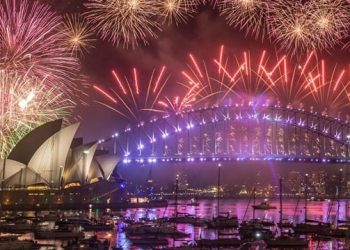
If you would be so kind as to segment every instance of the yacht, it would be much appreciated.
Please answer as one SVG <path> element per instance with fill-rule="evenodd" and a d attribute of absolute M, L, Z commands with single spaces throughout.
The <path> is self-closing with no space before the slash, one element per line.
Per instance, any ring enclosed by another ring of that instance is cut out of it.
<path fill-rule="evenodd" d="M 272 206 L 268 203 L 265 201 L 257 205 L 253 205 L 252 207 L 257 210 L 264 210 L 277 209 L 277 207 L 276 206 Z"/>

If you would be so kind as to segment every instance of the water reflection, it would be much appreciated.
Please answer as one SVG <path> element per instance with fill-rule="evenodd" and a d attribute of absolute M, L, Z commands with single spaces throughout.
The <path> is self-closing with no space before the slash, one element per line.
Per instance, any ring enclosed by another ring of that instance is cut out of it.
<path fill-rule="evenodd" d="M 337 212 L 339 209 L 339 220 L 348 221 L 350 212 L 348 208 L 348 201 L 343 199 L 340 203 L 328 201 L 308 201 L 308 208 L 307 215 L 309 219 L 325 222 L 335 223 L 337 219 Z M 178 212 L 209 219 L 217 215 L 217 200 L 207 200 L 198 200 L 198 206 L 187 206 L 189 200 L 179 200 Z M 220 213 L 229 213 L 237 216 L 240 221 L 251 219 L 254 214 L 250 204 L 248 207 L 249 199 L 224 199 L 220 201 Z M 142 249 L 148 249 L 150 248 L 137 247 L 133 246 L 127 237 L 123 229 L 123 223 L 119 223 L 115 228 L 113 232 L 85 232 L 86 237 L 97 235 L 99 239 L 108 239 L 113 247 L 120 247 L 124 249 L 131 249 L 135 250 Z M 217 231 L 185 224 L 178 224 L 176 229 L 189 234 L 189 237 L 174 241 L 169 238 L 169 246 L 180 246 L 187 243 L 194 242 L 196 239 L 203 238 L 213 239 L 217 237 Z M 147 209 L 143 208 L 135 209 L 129 209 L 125 211 L 121 211 L 117 213 L 125 217 L 138 220 L 142 218 L 154 219 L 174 216 L 175 210 L 175 206 L 170 206 L 166 208 L 153 208 Z M 294 200 L 290 199 L 283 202 L 283 218 L 295 223 L 303 222 L 305 217 L 304 200 Z M 271 205 L 278 208 L 266 211 L 257 210 L 254 217 L 267 220 L 279 221 L 279 204 L 278 200 L 269 201 Z M 344 240 L 335 240 L 324 242 L 310 241 L 309 249 L 342 249 L 344 246 Z M 90 210 L 84 213 L 91 218 L 98 218 L 108 212 L 116 213 L 117 211 Z M 53 244 L 60 250 L 59 246 L 67 244 L 66 242 L 58 241 L 43 241 L 39 243 Z M 65 215 L 76 215 L 77 211 L 65 211 Z M 33 234 L 26 234 L 24 238 L 33 238 Z M 256 204 L 262 202 L 262 200 L 257 199 Z M 236 231 L 232 230 L 228 233 L 236 233 Z M 27 215 L 34 215 L 30 211 Z M 175 202 L 169 201 L 170 204 Z"/>
<path fill-rule="evenodd" d="M 342 200 L 338 206 L 337 202 L 325 201 L 309 201 L 307 215 L 309 219 L 332 223 L 336 221 L 337 210 L 339 210 L 339 220 L 348 220 L 348 201 Z M 246 219 L 251 219 L 253 215 L 253 211 L 250 205 L 248 207 L 249 199 L 225 199 L 220 202 L 220 212 L 235 215 L 241 220 Z M 177 210 L 181 213 L 185 213 L 208 219 L 214 217 L 217 213 L 217 207 L 216 200 L 200 200 L 198 206 L 193 206 L 179 205 Z M 188 238 L 173 242 L 172 239 L 169 239 L 169 246 L 180 246 L 185 242 L 193 242 L 201 237 L 213 239 L 218 236 L 215 230 L 206 229 L 185 224 L 179 224 L 176 229 L 191 234 Z M 170 206 L 166 208 L 140 209 L 128 209 L 124 214 L 128 217 L 138 220 L 141 218 L 157 219 L 163 217 L 169 217 L 174 215 L 174 206 Z M 285 200 L 283 203 L 283 218 L 296 223 L 303 222 L 305 217 L 304 208 L 304 201 L 292 200 Z M 257 210 L 255 214 L 256 218 L 279 221 L 279 204 L 278 200 L 271 200 L 270 204 L 278 208 L 266 211 Z M 319 242 L 310 240 L 310 249 L 341 249 L 344 245 L 343 240 L 334 240 L 327 242 Z M 115 238 L 117 239 L 114 246 L 121 247 L 124 249 L 144 249 L 146 248 L 132 246 L 128 240 L 124 232 L 119 228 L 116 232 Z M 188 204 L 188 201 L 182 200 L 179 204 Z M 257 204 L 263 200 L 256 200 Z"/>

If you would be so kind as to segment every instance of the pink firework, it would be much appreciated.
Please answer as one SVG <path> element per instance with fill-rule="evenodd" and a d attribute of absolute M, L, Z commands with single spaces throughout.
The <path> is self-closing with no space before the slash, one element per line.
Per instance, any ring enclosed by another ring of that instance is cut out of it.
<path fill-rule="evenodd" d="M 70 86 L 77 69 L 79 69 L 78 59 L 72 56 L 67 46 L 64 46 L 65 36 L 64 32 L 59 32 L 63 24 L 60 17 L 50 10 L 50 7 L 39 3 L 37 1 L 33 2 L 25 0 L 5 0 L 0 2 L 0 67 L 8 70 L 12 70 L 23 74 L 29 71 L 36 77 L 44 78 L 53 84 L 63 83 L 67 86 Z"/>
<path fill-rule="evenodd" d="M 161 69 L 153 70 L 150 76 L 147 80 L 139 76 L 139 71 L 135 68 L 132 69 L 131 76 L 130 78 L 121 76 L 116 70 L 112 70 L 112 75 L 114 79 L 114 83 L 113 87 L 107 90 L 103 87 L 99 85 L 93 85 L 94 90 L 102 96 L 103 100 L 97 102 L 116 112 L 119 115 L 131 121 L 135 121 L 139 122 L 147 119 L 150 115 L 164 112 L 163 106 L 159 103 L 162 99 L 165 88 L 169 78 L 166 74 L 166 67 L 162 65 Z"/>

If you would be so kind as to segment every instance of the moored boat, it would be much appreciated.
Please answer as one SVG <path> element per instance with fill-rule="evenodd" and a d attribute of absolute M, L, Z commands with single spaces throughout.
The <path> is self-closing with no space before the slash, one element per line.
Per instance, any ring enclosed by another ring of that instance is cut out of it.
<path fill-rule="evenodd" d="M 172 217 L 163 219 L 163 221 L 175 223 L 184 224 L 190 224 L 196 226 L 204 226 L 206 225 L 206 221 L 204 219 L 200 218 L 197 217 L 192 215 L 186 214 L 181 214 L 179 212 L 177 217 Z"/>
<path fill-rule="evenodd" d="M 244 240 L 266 240 L 271 239 L 274 237 L 274 233 L 270 230 L 266 228 L 265 228 L 260 224 L 247 224 L 245 225 L 241 225 L 241 226 L 238 231 L 239 231 L 240 238 Z"/>
<path fill-rule="evenodd" d="M 161 246 L 168 245 L 168 240 L 165 238 L 160 237 L 156 236 L 152 237 L 152 236 L 148 237 L 130 237 L 129 239 L 132 243 L 133 245 L 137 245 L 154 246 Z"/>
<path fill-rule="evenodd" d="M 127 235 L 132 236 L 150 236 L 154 235 L 159 236 L 161 235 L 166 236 L 171 236 L 177 238 L 189 237 L 189 234 L 177 230 L 172 226 L 168 225 L 152 224 L 135 224 L 133 225 L 129 225 L 126 229 L 126 231 Z"/>
<path fill-rule="evenodd" d="M 215 217 L 211 220 L 207 221 L 207 224 L 208 228 L 216 229 L 231 228 L 237 228 L 239 225 L 238 218 L 235 216 L 231 216 L 228 214 L 225 216 L 220 215 L 216 217 Z"/>
<path fill-rule="evenodd" d="M 265 240 L 266 243 L 268 247 L 283 247 L 295 249 L 296 248 L 307 248 L 309 243 L 310 242 L 306 239 L 305 239 L 298 237 L 294 237 L 286 236 L 282 235 L 274 239 L 269 239 Z"/>
<path fill-rule="evenodd" d="M 34 249 L 35 246 L 34 241 L 30 240 L 19 240 L 17 235 L 7 235 L 3 236 L 0 236 L 0 250 L 25 250 Z"/>
<path fill-rule="evenodd" d="M 309 223 L 311 222 L 307 222 L 303 223 L 299 223 L 294 226 L 293 229 L 296 234 L 319 234 L 323 232 L 328 229 L 330 229 L 331 225 L 328 223 L 317 222 Z"/>
<path fill-rule="evenodd" d="M 272 206 L 268 203 L 265 201 L 257 205 L 253 205 L 252 207 L 257 210 L 264 210 L 277 209 L 277 207 L 276 206 Z"/>
<path fill-rule="evenodd" d="M 208 248 L 215 247 L 235 247 L 239 246 L 245 242 L 237 238 L 226 238 L 224 239 L 202 239 L 196 240 L 196 243 L 198 247 L 210 247 Z"/>
<path fill-rule="evenodd" d="M 84 233 L 82 232 L 75 231 L 69 230 L 65 230 L 56 229 L 52 230 L 39 230 L 34 232 L 34 235 L 36 239 L 80 239 L 84 238 Z"/>

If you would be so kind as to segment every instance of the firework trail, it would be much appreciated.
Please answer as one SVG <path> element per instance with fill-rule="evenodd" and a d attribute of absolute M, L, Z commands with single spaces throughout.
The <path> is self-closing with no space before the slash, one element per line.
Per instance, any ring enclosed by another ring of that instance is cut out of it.
<path fill-rule="evenodd" d="M 117 45 L 121 45 L 124 47 L 136 47 L 140 42 L 146 44 L 148 39 L 157 37 L 156 31 L 160 31 L 160 27 L 157 16 L 159 13 L 159 9 L 156 1 L 144 0 L 108 0 L 104 1 L 96 0 L 90 0 L 86 5 L 88 11 L 86 14 L 87 20 L 96 27 L 98 33 L 102 39 L 107 39 Z"/>
<path fill-rule="evenodd" d="M 47 80 L 40 80 L 29 77 L 30 72 L 24 76 L 2 70 L 0 70 L 0 156 L 4 158 L 23 136 L 36 127 L 46 122 L 68 116 L 75 104 L 62 93 L 59 88 L 52 87 L 44 82 Z"/>
<path fill-rule="evenodd" d="M 34 77 L 45 77 L 48 83 L 55 85 L 59 83 L 65 84 L 66 88 L 73 84 L 75 74 L 79 68 L 79 64 L 77 58 L 73 57 L 69 51 L 63 43 L 65 36 L 64 32 L 59 32 L 62 25 L 61 18 L 55 15 L 48 6 L 39 4 L 38 2 L 29 2 L 25 0 L 5 0 L 0 3 L 0 68 L 15 71 L 20 74 L 28 74 L 28 71 Z"/>
<path fill-rule="evenodd" d="M 350 82 L 346 74 L 346 70 L 335 65 L 330 66 L 323 60 L 318 60 L 316 53 L 311 53 L 308 58 L 302 69 L 306 75 L 306 82 L 305 89 L 309 89 L 311 101 L 310 104 L 314 106 L 314 110 L 325 115 L 330 115 L 337 118 L 349 105 L 349 88 Z"/>
<path fill-rule="evenodd" d="M 154 69 L 147 82 L 139 77 L 138 69 L 134 68 L 133 67 L 131 79 L 126 77 L 122 78 L 114 69 L 112 72 L 115 84 L 113 88 L 106 90 L 102 87 L 98 85 L 93 85 L 93 87 L 107 102 L 97 101 L 101 104 L 116 112 L 119 115 L 130 121 L 134 121 L 141 122 L 153 115 L 164 111 L 159 107 L 162 96 L 169 78 L 166 74 L 166 69 L 164 65 L 160 70 L 155 70 Z"/>
<path fill-rule="evenodd" d="M 221 46 L 218 54 L 216 58 L 212 59 L 210 64 L 203 61 L 201 62 L 196 59 L 193 54 L 189 54 L 189 62 L 187 66 L 188 69 L 181 72 L 182 76 L 185 82 L 180 83 L 190 90 L 195 87 L 193 92 L 191 93 L 196 95 L 188 99 L 192 100 L 194 106 L 199 105 L 217 105 L 228 101 L 229 103 L 233 99 L 244 101 L 254 99 L 267 93 L 267 87 L 261 72 L 258 69 L 259 65 L 252 64 L 250 52 L 244 52 L 237 56 L 230 57 L 226 55 L 224 46 Z M 266 55 L 262 54 L 262 58 Z"/>
<path fill-rule="evenodd" d="M 299 59 L 291 58 L 286 55 L 280 57 L 268 54 L 264 49 L 258 57 L 254 56 L 257 53 L 244 52 L 231 56 L 225 54 L 225 49 L 222 45 L 217 57 L 213 59 L 214 64 L 209 67 L 204 62 L 200 64 L 191 53 L 189 56 L 190 60 L 188 71 L 182 71 L 181 74 L 186 81 L 182 85 L 188 88 L 184 98 L 189 106 L 203 105 L 208 106 L 224 104 L 233 100 L 240 102 L 258 103 L 262 101 L 274 102 L 286 106 L 297 108 L 304 106 L 312 106 L 315 111 L 336 115 L 349 105 L 349 97 L 348 92 L 350 82 L 346 77 L 345 70 L 332 65 L 328 66 L 324 60 L 318 60 L 316 52 L 311 52 L 307 57 Z M 168 101 L 168 107 L 177 107 Z M 186 94 L 190 97 L 186 99 Z"/>
<path fill-rule="evenodd" d="M 164 100 L 162 100 L 158 101 L 158 104 L 163 107 L 163 108 L 166 113 L 173 114 L 180 114 L 184 112 L 189 109 L 191 109 L 193 104 L 196 103 L 197 97 L 199 94 L 201 90 L 200 89 L 198 90 L 196 85 L 195 85 L 191 87 L 185 86 L 181 86 L 185 88 L 184 89 L 185 94 L 183 96 L 179 95 L 177 95 L 173 97 L 166 96 Z"/>

